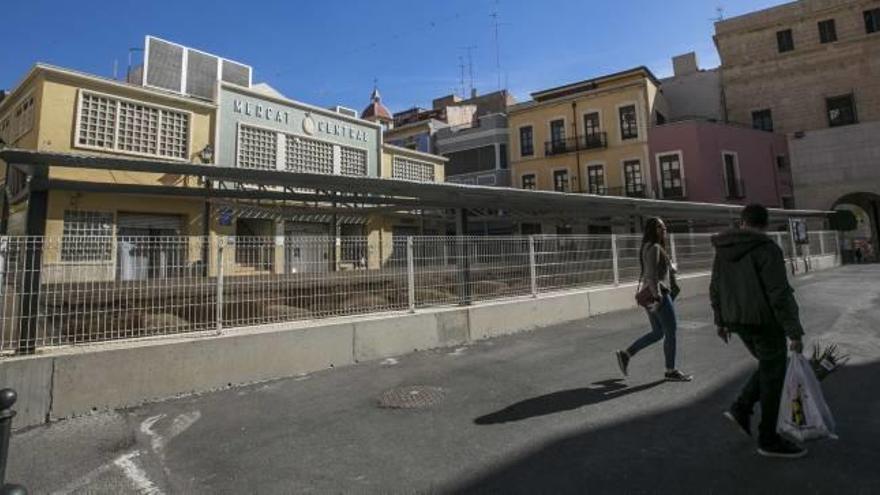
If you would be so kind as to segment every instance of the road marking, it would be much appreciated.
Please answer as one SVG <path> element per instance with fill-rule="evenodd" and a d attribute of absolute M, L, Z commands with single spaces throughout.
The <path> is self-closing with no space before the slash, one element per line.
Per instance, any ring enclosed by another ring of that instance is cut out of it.
<path fill-rule="evenodd" d="M 398 364 L 398 360 L 394 358 L 388 358 L 384 360 L 380 363 L 380 364 L 384 366 L 392 366 Z"/>
<path fill-rule="evenodd" d="M 135 486 L 140 494 L 145 495 L 159 495 L 163 493 L 147 476 L 147 475 L 132 459 L 140 455 L 141 451 L 135 451 L 128 454 L 121 456 L 114 461 L 115 465 L 122 469 L 125 474 Z"/>
<path fill-rule="evenodd" d="M 107 471 L 114 467 L 114 463 L 106 463 L 93 470 L 81 477 L 69 483 L 62 488 L 52 493 L 55 495 L 68 495 L 78 490 L 91 484 Z"/>
<path fill-rule="evenodd" d="M 460 348 L 456 348 L 453 352 L 448 353 L 448 355 L 453 356 L 458 356 L 464 354 L 464 353 L 467 349 L 467 347 L 458 347 Z"/>

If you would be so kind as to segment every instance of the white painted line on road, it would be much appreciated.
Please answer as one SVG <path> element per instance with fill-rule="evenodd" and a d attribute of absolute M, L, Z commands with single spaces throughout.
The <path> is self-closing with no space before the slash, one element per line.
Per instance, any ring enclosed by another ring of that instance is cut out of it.
<path fill-rule="evenodd" d="M 163 493 L 147 476 L 147 475 L 132 459 L 140 455 L 141 451 L 135 451 L 128 454 L 121 456 L 114 461 L 114 464 L 123 470 L 126 475 L 135 486 L 141 495 L 159 495 Z"/>

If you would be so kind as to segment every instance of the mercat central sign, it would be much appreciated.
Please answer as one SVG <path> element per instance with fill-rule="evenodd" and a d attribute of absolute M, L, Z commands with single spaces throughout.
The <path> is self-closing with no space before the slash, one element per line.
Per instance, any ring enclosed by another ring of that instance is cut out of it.
<path fill-rule="evenodd" d="M 301 127 L 302 131 L 309 135 L 313 135 L 316 132 L 329 135 L 345 137 L 353 140 L 367 142 L 368 136 L 366 131 L 340 122 L 336 122 L 319 117 L 317 119 L 307 112 L 302 118 Z M 260 103 L 239 99 L 232 100 L 233 112 L 289 126 L 293 124 L 294 117 L 290 111 Z"/>

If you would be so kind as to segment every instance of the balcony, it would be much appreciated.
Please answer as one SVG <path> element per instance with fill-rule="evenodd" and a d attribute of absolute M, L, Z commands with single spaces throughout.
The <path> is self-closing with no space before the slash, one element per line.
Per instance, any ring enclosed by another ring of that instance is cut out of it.
<path fill-rule="evenodd" d="M 545 156 L 551 156 L 585 150 L 601 149 L 607 147 L 607 134 L 603 132 L 555 140 L 545 141 Z"/>

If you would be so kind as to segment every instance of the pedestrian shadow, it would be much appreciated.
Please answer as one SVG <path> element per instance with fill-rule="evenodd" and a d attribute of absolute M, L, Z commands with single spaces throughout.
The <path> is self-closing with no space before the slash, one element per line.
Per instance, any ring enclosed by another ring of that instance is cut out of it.
<path fill-rule="evenodd" d="M 586 406 L 596 404 L 653 388 L 665 382 L 665 380 L 659 380 L 629 388 L 621 379 L 609 379 L 596 382 L 588 387 L 559 391 L 518 402 L 498 411 L 476 418 L 473 422 L 478 425 L 488 425 L 518 421 L 535 417 L 573 410 Z"/>

